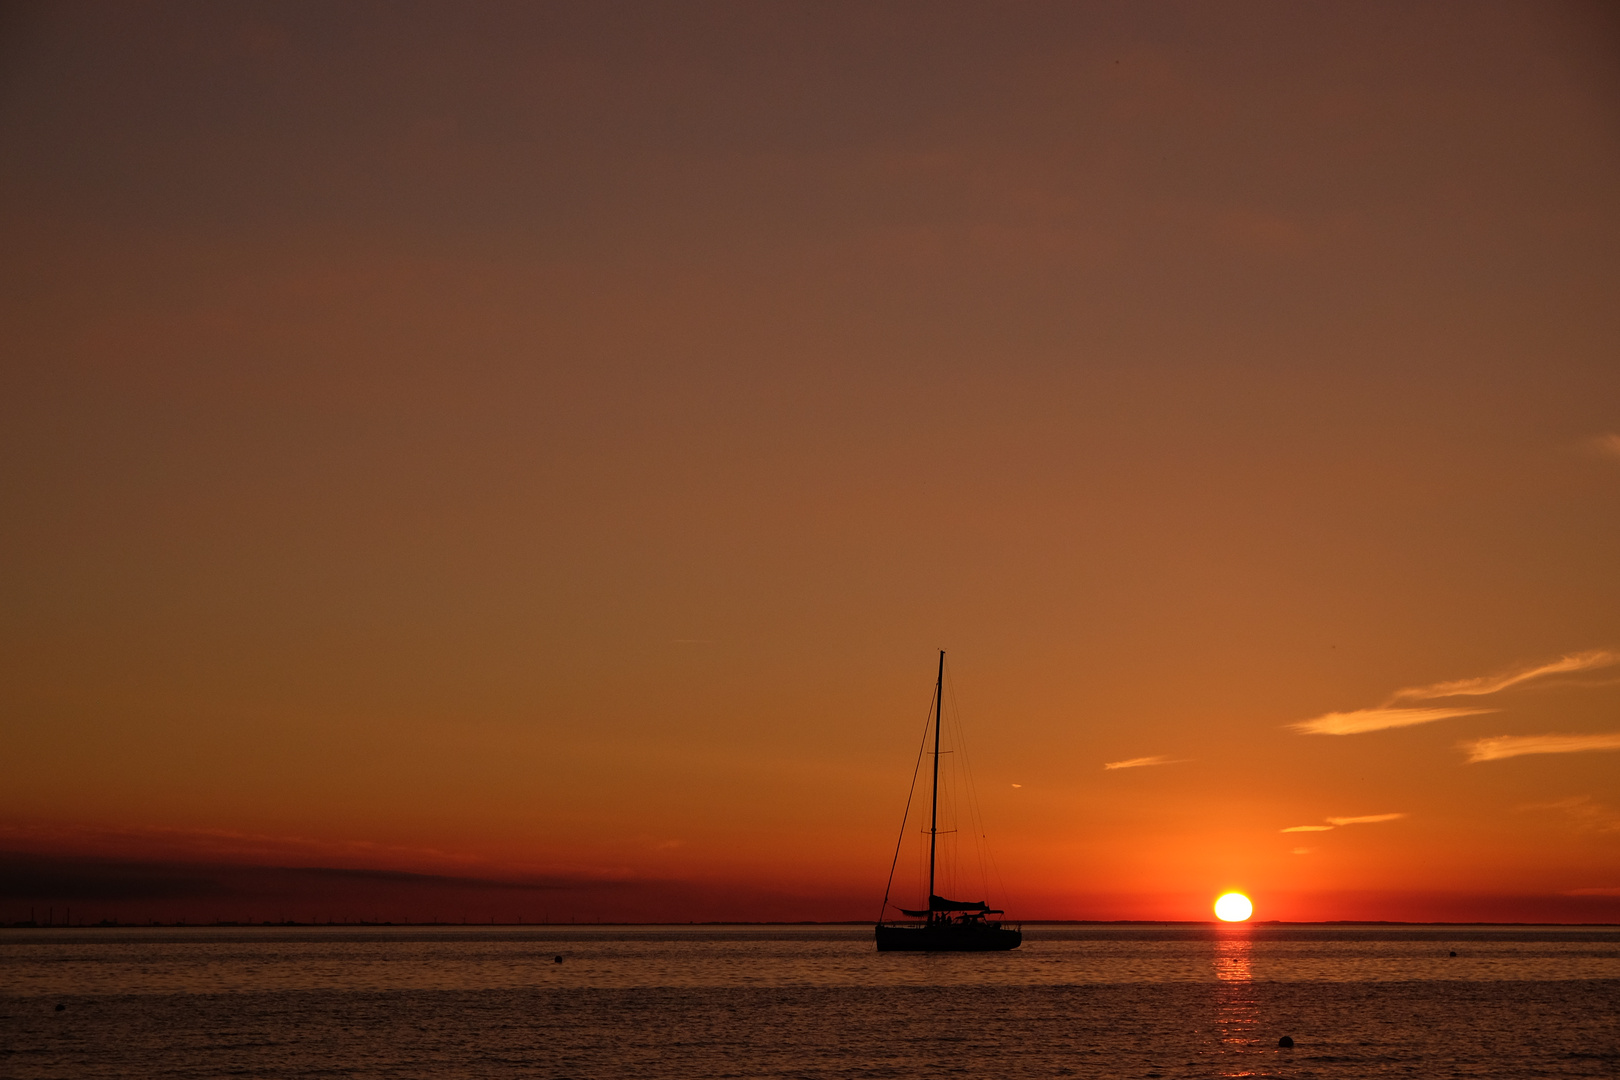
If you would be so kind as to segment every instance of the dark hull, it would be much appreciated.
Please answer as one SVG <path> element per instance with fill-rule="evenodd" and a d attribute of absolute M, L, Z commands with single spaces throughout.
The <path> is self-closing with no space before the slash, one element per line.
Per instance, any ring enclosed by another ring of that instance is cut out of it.
<path fill-rule="evenodd" d="M 894 925 L 878 924 L 875 928 L 877 951 L 1007 951 L 1018 947 L 1022 940 L 1021 931 L 998 926 L 947 924 L 930 926 L 920 925 Z"/>

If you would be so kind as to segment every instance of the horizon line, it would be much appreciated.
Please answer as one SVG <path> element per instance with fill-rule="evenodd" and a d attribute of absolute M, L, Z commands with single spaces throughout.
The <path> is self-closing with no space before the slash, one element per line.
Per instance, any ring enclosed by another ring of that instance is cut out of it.
<path fill-rule="evenodd" d="M 856 920 L 770 920 L 756 921 L 718 920 L 662 922 L 402 922 L 378 921 L 332 922 L 261 921 L 82 923 L 77 925 L 12 923 L 0 925 L 0 931 L 18 930 L 234 929 L 241 930 L 336 928 L 399 929 L 435 928 L 502 929 L 551 929 L 705 927 L 746 926 L 751 927 L 872 926 L 874 919 Z M 1108 920 L 1029 918 L 1002 920 L 1026 925 L 1149 926 L 1423 926 L 1446 927 L 1551 927 L 1620 928 L 1620 922 L 1426 921 L 1375 919 L 1303 920 L 1249 920 L 1228 922 L 1217 919 L 1199 920 L 1116 919 Z"/>

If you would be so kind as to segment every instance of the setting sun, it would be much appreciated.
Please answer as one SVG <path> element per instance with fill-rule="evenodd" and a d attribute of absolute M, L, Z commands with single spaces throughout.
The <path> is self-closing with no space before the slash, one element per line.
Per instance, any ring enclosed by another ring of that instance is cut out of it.
<path fill-rule="evenodd" d="M 1230 922 L 1240 922 L 1249 919 L 1253 910 L 1252 902 L 1243 894 L 1234 892 L 1222 895 L 1215 901 L 1214 908 L 1215 913 L 1220 920 Z"/>

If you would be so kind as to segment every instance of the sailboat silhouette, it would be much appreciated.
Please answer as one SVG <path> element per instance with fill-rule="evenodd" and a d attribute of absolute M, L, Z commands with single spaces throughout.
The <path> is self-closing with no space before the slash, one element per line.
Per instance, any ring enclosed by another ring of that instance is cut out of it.
<path fill-rule="evenodd" d="M 874 930 L 878 951 L 1004 951 L 1019 947 L 1022 940 L 1021 929 L 1007 927 L 988 916 L 1005 914 L 1002 910 L 990 908 L 986 902 L 950 900 L 936 893 L 936 860 L 939 831 L 938 824 L 940 736 L 943 706 L 943 679 L 945 652 L 941 649 L 936 683 L 933 734 L 933 757 L 929 838 L 928 905 L 924 910 L 897 909 L 904 915 L 922 922 L 888 921 L 889 891 L 886 887 L 883 909 Z M 899 849 L 897 843 L 895 862 L 891 866 L 889 885 L 891 889 Z M 903 820 L 901 836 L 903 842 L 905 825 Z"/>

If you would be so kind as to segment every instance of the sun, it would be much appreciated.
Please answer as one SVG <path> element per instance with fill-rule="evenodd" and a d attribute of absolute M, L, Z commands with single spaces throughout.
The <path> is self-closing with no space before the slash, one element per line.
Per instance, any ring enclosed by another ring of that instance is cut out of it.
<path fill-rule="evenodd" d="M 1253 906 L 1249 898 L 1240 893 L 1233 892 L 1222 895 L 1215 901 L 1214 910 L 1219 919 L 1226 922 L 1240 922 L 1248 920 L 1252 914 Z"/>

